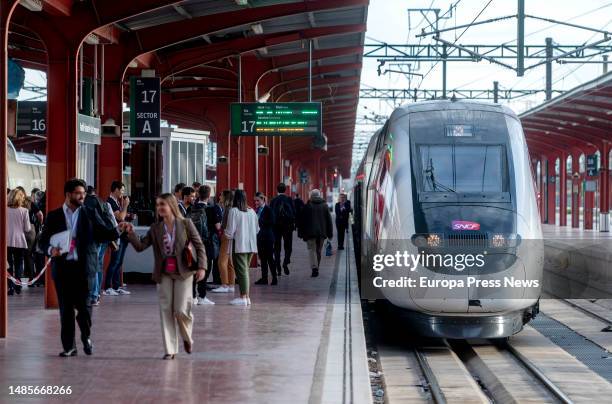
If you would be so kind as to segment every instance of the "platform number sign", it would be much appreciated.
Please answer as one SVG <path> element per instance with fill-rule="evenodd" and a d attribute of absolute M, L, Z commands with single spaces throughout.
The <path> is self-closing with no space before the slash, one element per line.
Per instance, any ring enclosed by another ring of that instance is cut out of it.
<path fill-rule="evenodd" d="M 157 77 L 131 77 L 130 82 L 130 135 L 133 137 L 160 137 L 160 92 L 160 79 Z"/>
<path fill-rule="evenodd" d="M 596 176 L 599 174 L 598 169 L 598 156 L 597 154 L 593 154 L 591 155 L 587 155 L 586 160 L 586 168 L 587 176 Z"/>
<path fill-rule="evenodd" d="M 17 136 L 32 135 L 46 135 L 46 126 L 47 105 L 46 101 L 18 101 L 17 112 Z"/>

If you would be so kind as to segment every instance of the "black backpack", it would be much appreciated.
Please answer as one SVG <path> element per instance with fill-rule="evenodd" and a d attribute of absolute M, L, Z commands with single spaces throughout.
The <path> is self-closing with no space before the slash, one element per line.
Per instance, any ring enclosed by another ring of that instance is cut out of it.
<path fill-rule="evenodd" d="M 207 221 L 206 206 L 202 205 L 195 205 L 191 207 L 191 211 L 188 216 L 194 224 L 203 242 L 208 242 L 210 234 L 208 228 Z"/>
<path fill-rule="evenodd" d="M 290 206 L 288 206 L 288 202 L 284 200 L 280 200 L 280 205 L 278 211 L 277 223 L 285 224 L 286 223 L 291 224 L 294 222 L 295 218 Z"/>
<path fill-rule="evenodd" d="M 85 200 L 85 208 L 89 210 L 90 215 L 94 225 L 94 240 L 98 242 L 108 242 L 113 241 L 120 237 L 120 234 L 113 219 L 113 212 L 108 207 L 108 205 L 96 197 L 88 196 Z"/>

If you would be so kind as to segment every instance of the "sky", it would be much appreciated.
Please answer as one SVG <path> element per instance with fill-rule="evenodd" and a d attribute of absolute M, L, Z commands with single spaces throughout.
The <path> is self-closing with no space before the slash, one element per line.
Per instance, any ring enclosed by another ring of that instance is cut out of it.
<path fill-rule="evenodd" d="M 452 4 L 458 4 L 451 18 L 439 21 L 439 28 L 446 28 L 471 23 L 490 0 L 370 0 L 367 28 L 366 43 L 419 44 L 419 39 L 414 36 L 429 25 L 418 12 L 408 13 L 408 9 L 425 8 L 439 8 L 442 16 Z M 545 85 L 545 65 L 528 70 L 523 77 L 517 77 L 515 71 L 483 61 L 479 63 L 465 62 L 449 62 L 447 66 L 447 89 L 488 89 L 493 87 L 493 81 L 499 81 L 500 88 L 531 89 L 543 89 Z M 612 31 L 612 1 L 598 0 L 525 0 L 525 10 L 526 14 Z M 442 89 L 442 67 L 440 63 L 429 72 L 424 79 L 414 76 L 395 74 L 377 75 L 378 61 L 374 58 L 364 58 L 361 79 L 361 88 L 395 88 L 402 89 L 418 87 L 422 89 Z M 527 19 L 525 25 L 525 45 L 544 45 L 546 37 L 551 37 L 556 44 L 574 45 L 603 39 L 603 35 L 588 31 L 531 19 Z M 457 44 L 496 44 L 505 43 L 516 44 L 516 18 L 505 21 L 470 27 L 458 40 Z M 597 77 L 603 72 L 603 64 L 565 64 L 553 63 L 553 89 L 568 90 Z M 517 0 L 492 0 L 475 22 L 517 13 Z M 388 115 L 395 109 L 392 100 L 360 100 L 358 116 Z M 359 164 L 364 150 L 364 144 L 379 126 L 370 124 L 356 126 L 353 168 Z M 501 102 L 520 113 L 543 102 L 545 97 L 543 93 L 512 102 Z M 413 66 L 415 73 L 426 74 L 434 63 L 424 62 Z M 464 29 L 442 33 L 440 38 L 453 42 Z M 421 39 L 421 44 L 434 43 L 430 37 Z M 525 67 L 535 63 L 535 59 L 526 59 Z M 602 60 L 600 55 L 592 60 Z"/>

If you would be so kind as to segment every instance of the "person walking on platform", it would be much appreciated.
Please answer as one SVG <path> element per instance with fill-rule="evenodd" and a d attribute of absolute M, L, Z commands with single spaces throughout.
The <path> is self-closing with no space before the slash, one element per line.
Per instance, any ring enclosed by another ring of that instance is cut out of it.
<path fill-rule="evenodd" d="M 281 276 L 281 263 L 280 259 L 281 251 L 281 242 L 282 240 L 285 254 L 282 266 L 286 275 L 290 274 L 289 267 L 292 250 L 292 243 L 293 231 L 295 227 L 295 211 L 291 197 L 285 195 L 286 187 L 285 183 L 280 183 L 277 187 L 277 196 L 273 198 L 270 204 L 274 219 L 274 257 L 277 274 Z"/>
<path fill-rule="evenodd" d="M 191 187 L 183 187 L 181 193 L 181 199 L 177 202 L 181 213 L 184 218 L 190 217 L 189 215 L 196 198 L 196 194 L 195 190 Z"/>
<path fill-rule="evenodd" d="M 107 268 L 103 295 L 109 296 L 128 295 L 132 293 L 122 287 L 121 276 L 121 271 L 127 247 L 127 234 L 124 233 L 118 240 L 118 248 L 112 251 L 109 264 Z M 110 205 L 116 220 L 119 224 L 123 223 L 127 223 L 128 211 L 130 200 L 128 196 L 124 194 L 124 184 L 116 179 L 111 184 L 111 192 L 107 200 Z"/>
<path fill-rule="evenodd" d="M 257 251 L 261 264 L 262 277 L 254 284 L 261 285 L 268 285 L 268 269 L 271 273 L 272 279 L 271 285 L 277 285 L 278 281 L 273 258 L 274 235 L 273 228 L 273 218 L 271 208 L 266 205 L 266 196 L 258 191 L 255 196 L 255 207 L 258 218 L 259 230 L 257 234 Z"/>
<path fill-rule="evenodd" d="M 236 276 L 230 250 L 231 240 L 225 236 L 224 231 L 227 227 L 228 214 L 232 207 L 234 195 L 231 190 L 224 190 L 221 195 L 218 205 L 221 211 L 222 218 L 221 227 L 218 233 L 220 240 L 219 256 L 217 262 L 221 280 L 221 286 L 212 290 L 213 293 L 225 293 L 234 292 L 234 285 Z"/>
<path fill-rule="evenodd" d="M 64 186 L 65 201 L 62 206 L 48 213 L 40 238 L 41 249 L 51 256 L 51 272 L 55 285 L 58 300 L 61 324 L 61 338 L 63 349 L 59 356 L 64 357 L 76 356 L 77 352 L 75 340 L 75 309 L 77 313 L 76 318 L 80 331 L 85 353 L 90 356 L 93 352 L 93 345 L 91 339 L 91 329 L 92 323 L 88 279 L 92 275 L 91 268 L 97 266 L 97 243 L 116 239 L 119 235 L 117 228 L 107 226 L 96 211 L 84 205 L 86 186 L 85 181 L 78 179 L 70 179 Z M 119 230 L 125 230 L 126 223 L 119 224 Z"/>
<path fill-rule="evenodd" d="M 94 255 L 88 259 L 88 265 L 92 266 L 90 270 L 89 285 L 90 298 L 92 306 L 98 306 L 100 301 L 100 291 L 102 287 L 103 275 L 103 264 L 104 256 L 108 243 L 106 242 L 97 243 L 97 250 L 93 251 Z M 84 205 L 96 211 L 101 218 L 105 223 L 107 227 L 117 228 L 118 224 L 114 215 L 110 204 L 101 200 L 96 194 L 95 188 L 88 185 L 84 202 Z M 123 243 L 127 243 L 126 239 Z"/>
<path fill-rule="evenodd" d="M 163 341 L 165 352 L 163 359 L 173 359 L 178 352 L 178 339 L 177 328 L 182 338 L 185 351 L 191 354 L 193 345 L 192 331 L 193 325 L 192 302 L 192 288 L 194 275 L 197 282 L 204 278 L 206 267 L 206 255 L 204 245 L 193 222 L 182 217 L 175 197 L 168 192 L 157 197 L 156 202 L 156 209 L 159 220 L 150 227 L 146 235 L 140 238 L 134 233 L 132 225 L 128 227 L 129 240 L 136 251 L 140 252 L 153 245 L 154 263 L 152 278 L 157 284 L 160 308 Z M 197 272 L 188 267 L 184 255 L 189 243 L 195 248 L 197 259 Z"/>
<path fill-rule="evenodd" d="M 293 198 L 293 203 L 295 211 L 295 220 L 296 226 L 299 221 L 300 215 L 305 205 L 304 201 L 301 199 L 300 195 L 296 193 L 294 199 Z"/>
<path fill-rule="evenodd" d="M 246 195 L 244 191 L 239 189 L 235 191 L 233 205 L 228 214 L 227 222 L 227 226 L 224 232 L 227 239 L 234 242 L 227 245 L 231 250 L 237 278 L 240 290 L 240 296 L 229 303 L 233 305 L 247 306 L 251 304 L 249 296 L 249 266 L 253 253 L 257 253 L 257 234 L 259 229 L 258 222 L 258 218 L 254 210 L 247 206 Z"/>
<path fill-rule="evenodd" d="M 333 228 L 331 216 L 328 206 L 318 189 L 312 189 L 309 200 L 302 211 L 301 218 L 298 228 L 298 237 L 306 241 L 309 252 L 310 265 L 312 270 L 311 277 L 317 277 L 319 274 L 319 267 L 321 259 L 321 251 L 325 238 L 331 240 L 333 236 Z"/>
<path fill-rule="evenodd" d="M 218 232 L 221 228 L 222 215 L 221 210 L 218 206 L 209 204 L 211 189 L 209 185 L 201 185 L 198 191 L 198 200 L 193 206 L 190 213 L 190 218 L 198 230 L 206 249 L 207 263 L 207 269 L 204 279 L 194 285 L 194 296 L 197 305 L 210 305 L 215 303 L 207 297 L 206 283 L 210 274 L 217 266 L 217 262 L 219 254 L 219 241 Z"/>
<path fill-rule="evenodd" d="M 11 275 L 19 281 L 23 277 L 24 273 L 25 257 L 28 252 L 28 245 L 27 238 L 32 229 L 29 216 L 29 212 L 26 206 L 26 194 L 21 189 L 17 188 L 11 191 L 8 196 L 7 225 L 7 246 L 8 270 Z M 8 280 L 8 295 L 20 294 L 21 290 L 21 285 L 15 284 L 10 280 Z"/>
<path fill-rule="evenodd" d="M 338 250 L 344 250 L 344 243 L 345 235 L 348 230 L 349 216 L 352 211 L 350 201 L 347 200 L 347 196 L 344 192 L 339 195 L 339 201 L 335 205 L 335 219 L 336 227 L 338 235 Z"/>

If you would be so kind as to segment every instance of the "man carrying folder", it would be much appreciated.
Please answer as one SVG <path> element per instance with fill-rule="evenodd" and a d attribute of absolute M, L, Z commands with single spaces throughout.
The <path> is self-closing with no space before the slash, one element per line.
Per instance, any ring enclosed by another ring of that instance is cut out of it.
<path fill-rule="evenodd" d="M 64 185 L 65 201 L 62 206 L 48 213 L 41 236 L 41 249 L 51 256 L 51 272 L 56 288 L 60 312 L 61 328 L 61 339 L 64 350 L 60 353 L 60 357 L 68 357 L 77 355 L 75 336 L 75 309 L 76 313 L 76 321 L 79 326 L 85 354 L 92 355 L 93 345 L 91 339 L 91 303 L 89 299 L 88 278 L 92 269 L 97 267 L 97 242 L 116 239 L 119 235 L 118 229 L 108 224 L 96 209 L 84 205 L 86 190 L 85 181 L 78 179 L 71 179 Z"/>

